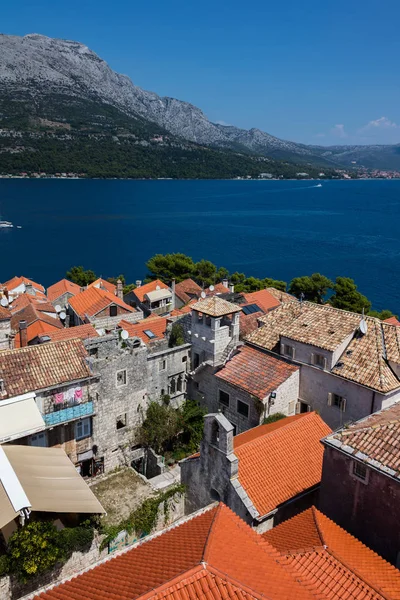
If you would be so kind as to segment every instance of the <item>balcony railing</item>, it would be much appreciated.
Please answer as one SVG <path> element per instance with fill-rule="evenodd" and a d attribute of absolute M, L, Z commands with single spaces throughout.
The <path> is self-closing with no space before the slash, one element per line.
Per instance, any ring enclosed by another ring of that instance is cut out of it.
<path fill-rule="evenodd" d="M 44 415 L 43 416 L 46 426 L 53 426 L 67 422 L 73 420 L 82 418 L 93 414 L 93 401 L 89 401 L 84 403 L 76 404 L 60 410 L 54 411 Z"/>

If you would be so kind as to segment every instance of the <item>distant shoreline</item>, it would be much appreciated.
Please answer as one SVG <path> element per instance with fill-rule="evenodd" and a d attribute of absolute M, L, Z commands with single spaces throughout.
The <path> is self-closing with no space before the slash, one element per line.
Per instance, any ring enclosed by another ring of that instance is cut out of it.
<path fill-rule="evenodd" d="M 400 177 L 377 177 L 341 178 L 287 178 L 283 179 L 277 178 L 263 178 L 259 179 L 251 178 L 194 178 L 144 178 L 96 177 L 83 177 L 75 176 L 67 177 L 45 176 L 47 177 L 18 176 L 0 175 L 0 179 L 13 180 L 62 180 L 69 181 L 73 180 L 88 181 L 172 181 L 243 181 L 271 182 L 298 181 L 314 181 L 318 182 L 345 181 L 399 181 Z"/>

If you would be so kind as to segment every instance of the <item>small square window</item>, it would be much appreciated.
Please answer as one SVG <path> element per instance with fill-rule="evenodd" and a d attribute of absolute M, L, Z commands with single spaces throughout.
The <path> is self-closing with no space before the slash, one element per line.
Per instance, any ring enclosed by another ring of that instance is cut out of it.
<path fill-rule="evenodd" d="M 89 355 L 95 357 L 93 358 L 98 358 L 98 348 L 94 347 L 96 348 L 90 348 L 89 351 Z"/>
<path fill-rule="evenodd" d="M 113 304 L 114 305 L 110 305 L 109 309 L 109 313 L 110 317 L 114 317 L 117 316 L 117 306 Z"/>
<path fill-rule="evenodd" d="M 117 387 L 119 387 L 127 384 L 127 379 L 126 370 L 121 370 L 117 372 L 116 380 L 117 382 Z"/>
<path fill-rule="evenodd" d="M 328 405 L 330 406 L 334 406 L 338 408 L 343 412 L 345 412 L 346 408 L 346 399 L 339 395 L 338 394 L 330 393 L 328 396 Z"/>
<path fill-rule="evenodd" d="M 249 412 L 249 405 L 239 400 L 238 399 L 237 406 L 237 412 L 243 416 L 247 418 L 248 418 Z"/>
<path fill-rule="evenodd" d="M 230 397 L 229 393 L 227 393 L 221 390 L 219 390 L 219 402 L 224 405 L 229 407 L 230 401 Z"/>
<path fill-rule="evenodd" d="M 125 428 L 127 424 L 127 415 L 125 412 L 124 414 L 118 415 L 116 419 L 116 429 L 119 430 Z"/>
<path fill-rule="evenodd" d="M 284 355 L 289 357 L 292 358 L 294 357 L 294 347 L 287 344 L 284 344 L 283 347 L 283 353 Z"/>
<path fill-rule="evenodd" d="M 162 360 L 161 362 L 160 360 L 159 367 L 159 371 L 163 371 L 166 370 L 166 360 Z"/>
<path fill-rule="evenodd" d="M 353 461 L 352 465 L 352 469 L 353 475 L 364 483 L 367 483 L 368 477 L 368 469 L 366 465 L 362 463 L 357 461 Z"/>
<path fill-rule="evenodd" d="M 312 364 L 321 368 L 324 368 L 325 366 L 325 358 L 323 355 L 319 354 L 313 354 L 312 357 Z"/>
<path fill-rule="evenodd" d="M 182 358 L 182 362 L 187 362 L 187 356 L 183 356 Z"/>

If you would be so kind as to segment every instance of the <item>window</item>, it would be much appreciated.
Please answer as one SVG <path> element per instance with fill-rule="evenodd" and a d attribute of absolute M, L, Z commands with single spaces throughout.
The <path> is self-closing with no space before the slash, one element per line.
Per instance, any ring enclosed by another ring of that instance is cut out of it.
<path fill-rule="evenodd" d="M 178 392 L 182 392 L 183 390 L 183 380 L 182 375 L 179 375 L 177 381 L 177 390 Z"/>
<path fill-rule="evenodd" d="M 185 362 L 187 362 L 187 356 L 183 356 L 182 359 L 183 364 Z"/>
<path fill-rule="evenodd" d="M 150 330 L 146 329 L 145 331 L 144 329 L 144 333 L 151 339 L 155 338 L 157 336 Z"/>
<path fill-rule="evenodd" d="M 333 393 L 329 393 L 328 396 L 328 405 L 330 406 L 334 406 L 338 408 L 343 412 L 345 411 L 346 407 L 346 399 L 339 395 Z"/>
<path fill-rule="evenodd" d="M 357 461 L 353 461 L 352 464 L 352 472 L 353 476 L 364 483 L 368 483 L 368 470 L 366 465 Z"/>
<path fill-rule="evenodd" d="M 117 387 L 119 387 L 125 385 L 126 385 L 127 381 L 126 370 L 119 370 L 121 371 L 117 371 L 116 378 L 116 383 Z"/>
<path fill-rule="evenodd" d="M 116 422 L 116 429 L 119 430 L 125 428 L 127 424 L 127 414 L 125 413 L 118 416 L 117 415 Z"/>
<path fill-rule="evenodd" d="M 5 389 L 4 384 L 4 380 L 2 379 L 0 379 L 0 394 L 3 393 L 4 393 Z"/>
<path fill-rule="evenodd" d="M 159 367 L 159 371 L 163 371 L 166 370 L 166 360 L 162 360 L 161 362 L 160 360 Z"/>
<path fill-rule="evenodd" d="M 321 368 L 325 368 L 326 364 L 326 359 L 323 355 L 319 354 L 312 354 L 311 357 L 311 362 L 312 364 Z"/>
<path fill-rule="evenodd" d="M 218 445 L 219 441 L 219 426 L 217 421 L 213 421 L 212 425 L 211 434 L 211 443 L 215 445 Z"/>
<path fill-rule="evenodd" d="M 294 358 L 295 351 L 294 353 L 294 347 L 287 344 L 283 344 L 283 354 L 288 357 L 293 358 Z"/>
<path fill-rule="evenodd" d="M 29 436 L 29 445 L 32 446 L 43 447 L 47 447 L 47 445 L 46 432 L 37 433 L 37 434 Z"/>
<path fill-rule="evenodd" d="M 198 353 L 194 353 L 193 362 L 193 369 L 199 368 L 198 367 L 200 363 L 200 355 Z"/>
<path fill-rule="evenodd" d="M 170 381 L 170 392 L 171 394 L 175 394 L 176 392 L 176 383 L 174 378 L 173 377 Z"/>
<path fill-rule="evenodd" d="M 221 390 L 219 390 L 219 402 L 224 405 L 229 407 L 230 401 L 230 395 L 227 393 Z"/>
<path fill-rule="evenodd" d="M 98 348 L 90 348 L 89 351 L 89 355 L 95 357 L 93 358 L 98 358 Z"/>
<path fill-rule="evenodd" d="M 237 412 L 241 415 L 247 418 L 248 418 L 249 412 L 249 406 L 245 403 L 239 400 L 238 399 L 237 406 Z"/>
<path fill-rule="evenodd" d="M 114 317 L 117 316 L 117 306 L 113 304 L 114 305 L 110 305 L 109 309 L 109 313 L 110 317 Z"/>
<path fill-rule="evenodd" d="M 295 401 L 291 401 L 288 406 L 288 415 L 291 415 L 295 413 Z"/>
<path fill-rule="evenodd" d="M 82 439 L 91 435 L 91 418 L 89 417 L 76 422 L 75 427 L 75 434 L 76 440 L 78 440 Z"/>

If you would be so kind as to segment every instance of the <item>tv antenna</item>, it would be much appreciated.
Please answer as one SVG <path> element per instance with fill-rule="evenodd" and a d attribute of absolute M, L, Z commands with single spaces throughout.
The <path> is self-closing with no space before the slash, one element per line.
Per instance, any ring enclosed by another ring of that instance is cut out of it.
<path fill-rule="evenodd" d="M 201 297 L 202 299 L 206 298 L 206 294 L 203 290 L 203 292 L 201 292 Z"/>
<path fill-rule="evenodd" d="M 129 334 L 128 331 L 124 330 L 122 330 L 121 333 L 121 337 L 124 341 L 125 340 L 129 338 Z"/>
<path fill-rule="evenodd" d="M 66 313 L 65 311 L 61 311 L 59 314 L 59 316 L 61 320 L 65 320 L 66 318 Z"/>
<path fill-rule="evenodd" d="M 158 284 L 156 287 L 157 292 L 159 289 L 160 291 L 160 287 Z"/>
<path fill-rule="evenodd" d="M 7 307 L 9 304 L 8 299 L 6 297 L 2 297 L 0 301 L 1 306 L 3 307 Z"/>
<path fill-rule="evenodd" d="M 55 307 L 56 312 L 59 313 L 63 310 L 62 309 L 61 306 L 57 304 Z"/>
<path fill-rule="evenodd" d="M 364 308 L 362 311 L 362 318 L 359 326 L 360 332 L 364 335 L 366 335 L 368 331 L 368 328 L 367 323 L 364 317 Z"/>
<path fill-rule="evenodd" d="M 215 288 L 214 285 L 210 285 L 209 288 L 209 289 L 211 292 L 214 291 Z"/>

